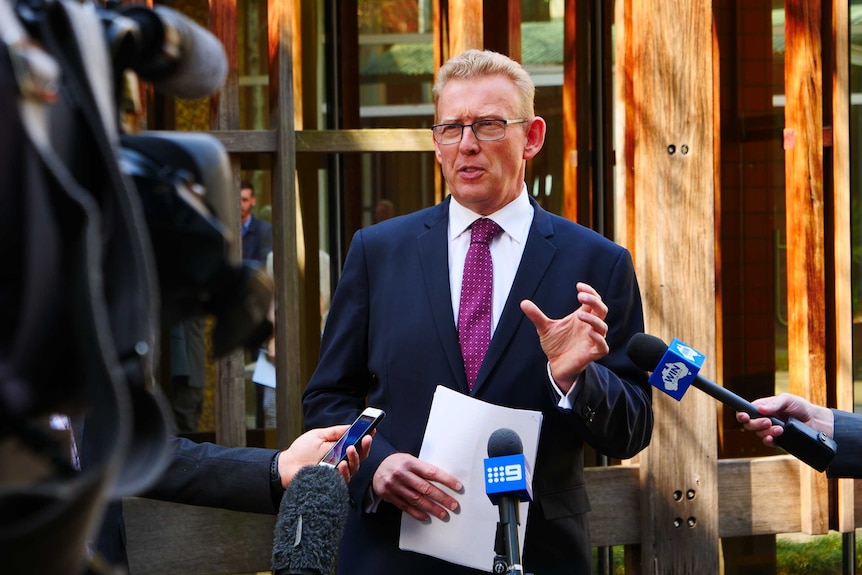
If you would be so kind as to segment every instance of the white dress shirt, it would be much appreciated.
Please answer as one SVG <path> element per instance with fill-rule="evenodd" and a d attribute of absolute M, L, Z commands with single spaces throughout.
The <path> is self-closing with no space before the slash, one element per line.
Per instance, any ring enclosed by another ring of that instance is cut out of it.
<path fill-rule="evenodd" d="M 485 217 L 495 221 L 504 231 L 497 235 L 489 244 L 493 265 L 493 286 L 491 335 L 493 336 L 516 275 L 524 250 L 533 218 L 534 210 L 528 198 L 526 184 L 524 184 L 521 194 L 514 200 L 499 210 Z M 464 265 L 471 238 L 470 226 L 481 216 L 461 205 L 452 196 L 449 209 L 449 222 L 448 239 L 450 291 L 454 316 L 457 328 Z M 572 405 L 570 398 L 577 384 L 571 387 L 568 394 L 564 394 L 553 379 L 548 365 L 548 377 L 560 400 L 558 406 L 565 409 L 571 409 Z"/>

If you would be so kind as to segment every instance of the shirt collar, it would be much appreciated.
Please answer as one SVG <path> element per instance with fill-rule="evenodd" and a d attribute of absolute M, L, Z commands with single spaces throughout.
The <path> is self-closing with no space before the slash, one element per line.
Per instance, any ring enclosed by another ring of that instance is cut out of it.
<path fill-rule="evenodd" d="M 524 243 L 527 238 L 534 211 L 527 194 L 526 184 L 524 184 L 520 195 L 502 208 L 486 217 L 495 221 L 515 242 Z M 483 217 L 460 204 L 452 197 L 450 201 L 449 212 L 449 240 L 451 241 L 469 229 L 475 220 Z"/>

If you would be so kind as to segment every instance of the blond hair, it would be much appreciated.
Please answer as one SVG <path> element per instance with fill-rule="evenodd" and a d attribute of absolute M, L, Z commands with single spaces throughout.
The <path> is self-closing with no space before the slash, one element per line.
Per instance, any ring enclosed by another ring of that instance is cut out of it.
<path fill-rule="evenodd" d="M 448 82 L 453 79 L 469 79 L 481 77 L 498 75 L 506 77 L 511 80 L 520 93 L 520 114 L 527 118 L 532 118 L 534 114 L 535 85 L 529 75 L 519 63 L 502 54 L 487 50 L 470 49 L 450 59 L 439 69 L 432 93 L 435 110 L 442 92 Z"/>

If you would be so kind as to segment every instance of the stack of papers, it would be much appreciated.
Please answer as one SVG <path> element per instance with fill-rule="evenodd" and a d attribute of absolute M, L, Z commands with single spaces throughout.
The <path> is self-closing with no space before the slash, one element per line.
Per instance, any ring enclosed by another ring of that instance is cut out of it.
<path fill-rule="evenodd" d="M 514 409 L 490 404 L 470 397 L 440 385 L 436 390 L 419 458 L 438 466 L 458 478 L 464 486 L 463 493 L 455 493 L 443 486 L 439 486 L 459 501 L 461 510 L 450 514 L 449 521 L 441 521 L 435 517 L 426 522 L 420 522 L 406 513 L 402 514 L 400 541 L 400 549 L 433 556 L 449 562 L 488 572 L 492 569 L 495 553 L 494 548 L 499 512 L 485 493 L 484 459 L 488 457 L 487 450 L 489 436 L 498 429 L 507 428 L 516 432 L 522 440 L 525 458 L 530 466 L 534 466 L 542 420 L 542 412 Z M 522 553 L 529 503 L 521 502 L 520 509 L 519 541 Z"/>

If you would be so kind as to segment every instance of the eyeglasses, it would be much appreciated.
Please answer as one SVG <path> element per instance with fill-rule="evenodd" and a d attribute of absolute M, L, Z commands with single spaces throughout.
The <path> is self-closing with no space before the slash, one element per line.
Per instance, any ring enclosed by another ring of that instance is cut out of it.
<path fill-rule="evenodd" d="M 522 118 L 517 119 L 489 119 L 476 121 L 471 124 L 449 123 L 437 124 L 431 127 L 435 141 L 439 144 L 443 145 L 447 145 L 459 143 L 462 138 L 464 128 L 470 127 L 476 138 L 481 141 L 494 141 L 504 139 L 506 132 L 506 126 L 509 124 L 515 124 L 527 122 L 529 120 Z"/>

